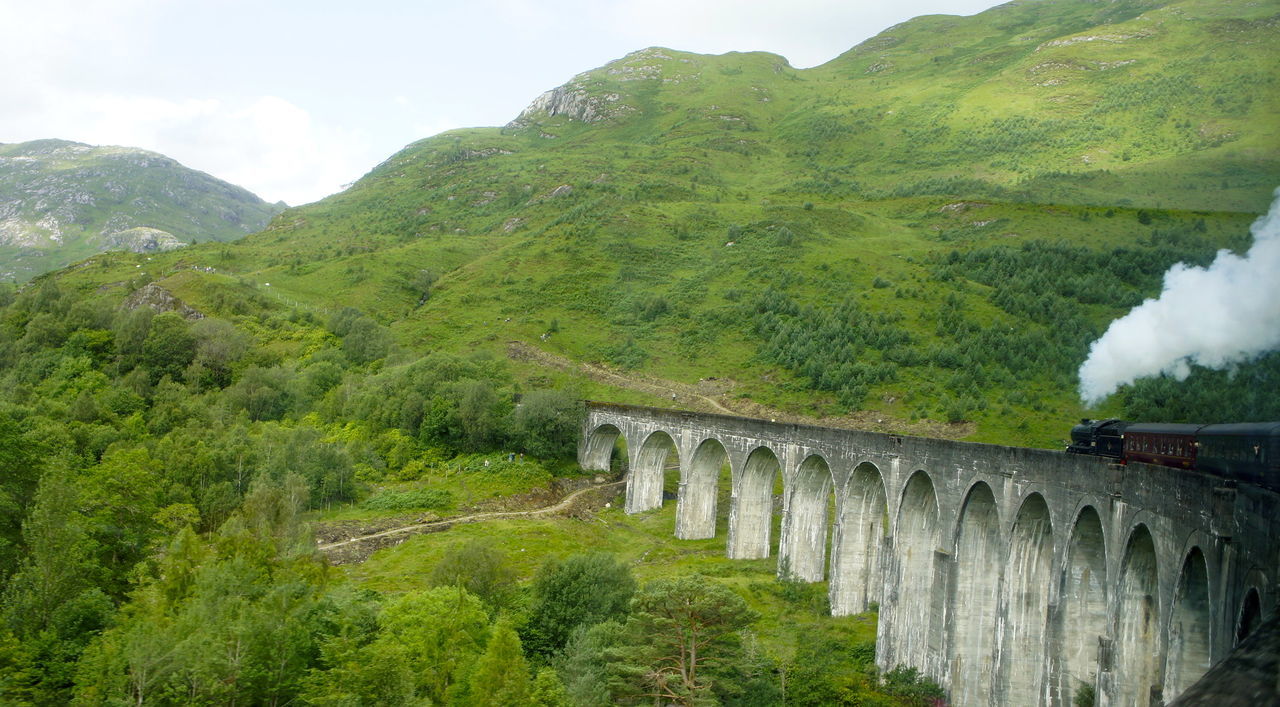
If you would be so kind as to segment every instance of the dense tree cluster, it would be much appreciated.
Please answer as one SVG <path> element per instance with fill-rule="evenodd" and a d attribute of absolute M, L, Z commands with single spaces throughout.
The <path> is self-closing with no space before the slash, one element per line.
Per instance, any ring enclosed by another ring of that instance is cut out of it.
<path fill-rule="evenodd" d="M 85 703 L 282 704 L 323 688 L 307 671 L 338 655 L 332 636 L 371 635 L 378 616 L 391 620 L 378 601 L 334 589 L 299 514 L 365 498 L 379 483 L 413 480 L 456 454 L 521 449 L 548 459 L 569 456 L 574 449 L 582 405 L 564 392 L 534 389 L 521 398 L 502 361 L 437 353 L 416 360 L 396 351 L 389 330 L 354 309 L 342 310 L 325 322 L 304 312 L 279 308 L 246 287 L 220 285 L 205 295 L 209 310 L 204 318 L 143 300 L 126 307 L 108 294 L 65 291 L 49 277 L 0 302 L 0 658 L 0 702 L 42 704 Z M 439 700 L 455 681 L 447 674 L 425 684 L 417 666 L 430 658 L 409 653 L 385 669 L 412 681 L 371 678 L 368 685 Z M 451 507 L 457 500 L 445 489 L 374 493 L 369 505 L 405 509 Z M 528 475 L 534 463 L 513 463 L 487 474 L 485 465 L 460 462 L 450 472 L 474 477 Z M 478 657 L 486 649 L 491 617 L 480 609 L 471 642 Z M 461 621 L 466 612 L 443 610 L 438 597 L 402 607 L 405 615 L 437 610 Z"/>

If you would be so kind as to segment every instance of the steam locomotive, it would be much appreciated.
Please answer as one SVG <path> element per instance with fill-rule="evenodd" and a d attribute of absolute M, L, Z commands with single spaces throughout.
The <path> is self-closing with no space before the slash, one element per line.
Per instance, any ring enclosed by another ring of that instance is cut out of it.
<path fill-rule="evenodd" d="M 1131 461 L 1204 471 L 1232 479 L 1280 490 L 1280 422 L 1244 423 L 1200 425 L 1190 424 L 1132 423 L 1116 419 L 1094 420 L 1085 419 L 1072 428 L 1068 452 L 1114 458 L 1125 464 Z"/>

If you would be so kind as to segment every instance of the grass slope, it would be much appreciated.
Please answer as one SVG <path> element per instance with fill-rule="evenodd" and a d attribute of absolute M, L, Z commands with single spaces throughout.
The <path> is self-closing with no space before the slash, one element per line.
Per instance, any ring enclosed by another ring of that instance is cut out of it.
<path fill-rule="evenodd" d="M 705 56 L 652 47 L 573 78 L 505 127 L 455 130 L 411 144 L 343 193 L 278 216 L 266 230 L 234 244 L 197 247 L 145 261 L 110 257 L 71 278 L 87 288 L 148 273 L 197 307 L 208 306 L 205 281 L 231 275 L 297 308 L 323 315 L 345 305 L 367 311 L 413 348 L 504 351 L 508 340 L 531 341 L 554 353 L 681 381 L 728 379 L 732 395 L 819 417 L 869 409 L 889 420 L 976 421 L 976 438 L 1056 447 L 1081 408 L 1074 394 L 1076 368 L 1105 324 L 1159 289 L 1160 274 L 1175 261 L 1207 262 L 1218 247 L 1247 248 L 1247 227 L 1280 182 L 1278 79 L 1280 2 L 1042 0 L 1002 5 L 972 17 L 929 16 L 895 26 L 821 67 L 797 71 L 776 55 L 758 52 Z M 577 385 L 585 394 L 646 403 L 653 399 L 528 366 L 524 378 Z M 1120 412 L 1119 398 L 1094 413 Z"/>

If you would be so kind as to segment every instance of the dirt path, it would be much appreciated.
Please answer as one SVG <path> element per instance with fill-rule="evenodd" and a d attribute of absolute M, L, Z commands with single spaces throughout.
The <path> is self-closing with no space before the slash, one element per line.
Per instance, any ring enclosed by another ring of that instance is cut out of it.
<path fill-rule="evenodd" d="M 703 412 L 711 412 L 784 422 L 946 439 L 960 439 L 973 433 L 976 427 L 970 422 L 947 423 L 930 420 L 909 421 L 874 411 L 860 411 L 844 416 L 817 418 L 780 411 L 745 399 L 728 395 L 736 384 L 732 379 L 710 378 L 690 384 L 638 374 L 628 374 L 596 364 L 576 361 L 541 349 L 525 342 L 508 341 L 508 356 L 514 360 L 526 361 L 550 368 L 584 376 L 601 383 L 651 394 L 665 401 L 670 399 L 670 407 Z"/>
<path fill-rule="evenodd" d="M 328 556 L 331 563 L 336 565 L 362 562 L 378 549 L 398 544 L 411 535 L 444 531 L 456 525 L 505 518 L 528 518 L 571 513 L 586 510 L 579 507 L 578 501 L 585 500 L 589 494 L 596 494 L 602 498 L 614 492 L 603 491 L 624 484 L 626 480 L 590 486 L 569 494 L 553 505 L 533 510 L 484 512 L 430 522 L 411 524 L 365 535 L 319 545 L 317 549 Z"/>

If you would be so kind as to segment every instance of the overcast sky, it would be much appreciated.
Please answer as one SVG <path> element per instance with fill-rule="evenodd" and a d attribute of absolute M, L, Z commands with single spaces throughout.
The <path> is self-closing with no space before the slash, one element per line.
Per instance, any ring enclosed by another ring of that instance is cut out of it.
<path fill-rule="evenodd" d="M 408 143 L 456 127 L 503 125 L 540 93 L 629 52 L 653 45 L 704 53 L 757 50 L 776 52 L 800 68 L 818 65 L 898 22 L 923 14 L 973 14 L 996 4 L 996 0 L 567 0 L 218 0 L 0 0 L 0 25 L 6 29 L 0 47 L 0 144 L 56 137 L 99 145 L 127 145 L 160 152 L 192 167 L 247 188 L 268 200 L 301 205 L 339 190 Z"/>

